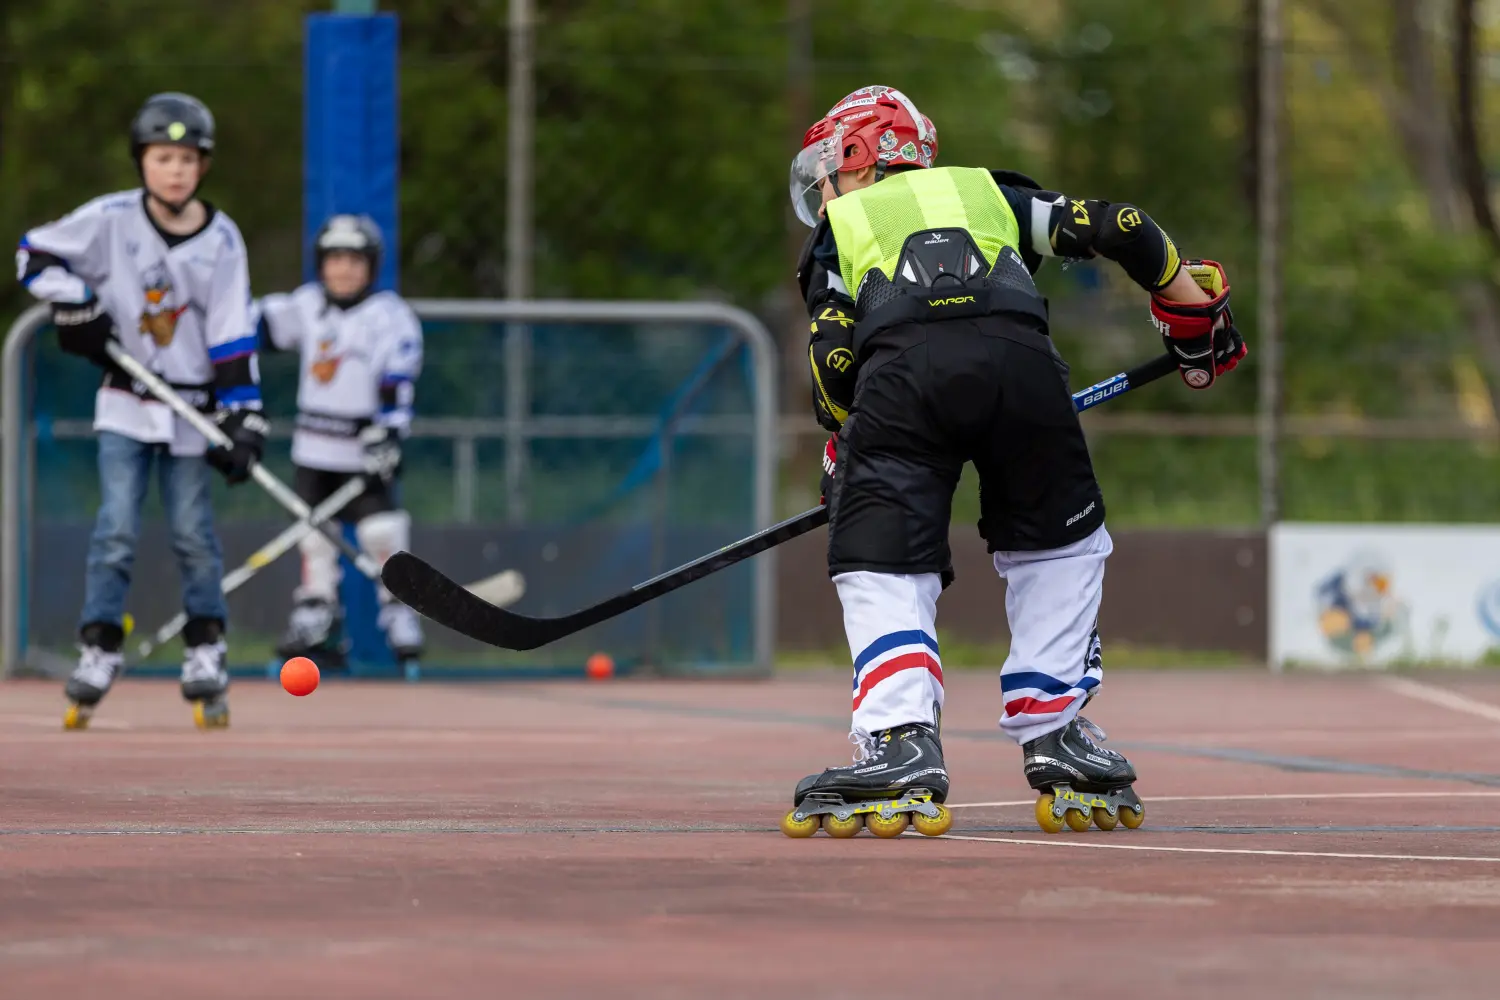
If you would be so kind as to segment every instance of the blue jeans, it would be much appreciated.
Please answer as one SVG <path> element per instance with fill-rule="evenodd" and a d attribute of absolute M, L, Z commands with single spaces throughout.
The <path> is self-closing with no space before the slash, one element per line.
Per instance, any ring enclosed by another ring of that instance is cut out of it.
<path fill-rule="evenodd" d="M 85 600 L 80 625 L 95 623 L 121 624 L 130 583 L 140 525 L 142 504 L 146 495 L 152 458 L 157 461 L 161 494 L 182 583 L 183 608 L 188 617 L 227 620 L 227 610 L 221 588 L 223 572 L 221 550 L 214 530 L 211 502 L 211 469 L 202 457 L 173 457 L 166 445 L 147 444 L 113 432 L 98 432 L 98 463 L 101 491 L 101 502 L 87 560 Z"/>

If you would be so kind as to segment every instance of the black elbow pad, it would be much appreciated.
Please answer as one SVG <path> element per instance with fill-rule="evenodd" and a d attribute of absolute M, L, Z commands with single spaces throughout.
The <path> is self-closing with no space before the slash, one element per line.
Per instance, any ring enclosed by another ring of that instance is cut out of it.
<path fill-rule="evenodd" d="M 1127 203 L 1096 203 L 1105 206 L 1100 220 L 1094 246 L 1100 255 L 1119 264 L 1129 277 L 1148 292 L 1156 292 L 1170 284 L 1180 270 L 1181 262 L 1177 249 L 1169 237 L 1146 213 Z"/>

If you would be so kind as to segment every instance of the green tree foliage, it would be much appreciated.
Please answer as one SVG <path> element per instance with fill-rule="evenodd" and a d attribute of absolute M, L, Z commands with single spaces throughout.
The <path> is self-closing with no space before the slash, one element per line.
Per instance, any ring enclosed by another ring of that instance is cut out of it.
<path fill-rule="evenodd" d="M 1257 369 L 1251 101 L 1246 0 L 1101 3 L 1096 0 L 868 0 L 840 6 L 781 0 L 550 0 L 536 4 L 535 293 L 546 296 L 726 299 L 756 310 L 795 347 L 802 327 L 786 310 L 793 251 L 802 234 L 787 210 L 786 170 L 802 130 L 849 89 L 878 82 L 903 88 L 938 124 L 943 162 L 1012 167 L 1061 192 L 1137 203 L 1175 236 L 1185 253 L 1222 260 L 1234 282 L 1236 314 L 1252 345 L 1249 363 L 1210 395 L 1157 386 L 1109 409 L 1173 412 L 1188 420 L 1253 412 Z M 1484 408 L 1456 391 L 1455 371 L 1475 364 L 1459 287 L 1492 269 L 1491 254 L 1467 233 L 1433 225 L 1432 199 L 1390 99 L 1409 81 L 1390 53 L 1399 13 L 1417 0 L 1370 0 L 1377 15 L 1343 23 L 1341 0 L 1291 0 L 1287 57 L 1286 410 L 1295 415 L 1449 420 Z M 247 235 L 256 291 L 289 286 L 301 279 L 302 16 L 329 7 L 323 0 L 53 0 L 4 6 L 0 24 L 0 229 L 13 236 L 98 194 L 136 184 L 125 131 L 139 101 L 156 90 L 185 89 L 205 99 L 217 116 L 221 143 L 203 194 L 229 212 Z M 385 0 L 401 16 L 401 264 L 403 291 L 424 296 L 504 295 L 509 45 L 506 0 Z M 1417 462 L 1416 449 L 1307 441 L 1288 446 L 1288 511 L 1298 516 L 1475 517 L 1492 492 L 1465 484 L 1500 481 L 1493 454 L 1473 444 L 1449 443 L 1426 454 L 1468 455 L 1468 463 Z M 1118 518 L 1139 521 L 1253 521 L 1254 456 L 1248 440 L 1100 438 L 1094 448 Z M 1077 382 L 1108 373 L 1158 350 L 1140 292 L 1104 263 L 1047 267 L 1041 278 Z M 1424 4 L 1440 96 L 1448 91 L 1441 4 Z M 498 402 L 456 379 L 442 385 L 442 398 L 472 412 L 493 412 Z M 30 303 L 18 286 L 0 284 L 0 306 L 8 316 Z"/>

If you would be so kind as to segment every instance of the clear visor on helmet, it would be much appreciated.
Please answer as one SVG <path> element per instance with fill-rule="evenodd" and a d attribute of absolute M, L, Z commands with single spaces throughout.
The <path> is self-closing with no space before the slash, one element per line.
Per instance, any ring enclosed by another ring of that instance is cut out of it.
<path fill-rule="evenodd" d="M 809 227 L 816 227 L 819 221 L 819 213 L 823 203 L 822 185 L 824 178 L 836 175 L 843 163 L 842 148 L 838 137 L 828 137 L 806 147 L 794 158 L 790 172 L 790 188 L 791 200 L 799 220 Z"/>

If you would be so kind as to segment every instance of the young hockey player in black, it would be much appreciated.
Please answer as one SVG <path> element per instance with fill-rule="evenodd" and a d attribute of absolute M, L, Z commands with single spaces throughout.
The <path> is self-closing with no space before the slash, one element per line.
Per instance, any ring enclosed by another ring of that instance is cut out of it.
<path fill-rule="evenodd" d="M 1045 257 L 1111 259 L 1151 296 L 1151 314 L 1189 387 L 1205 389 L 1247 353 L 1230 315 L 1224 270 L 1212 261 L 1182 261 L 1168 236 L 1138 207 L 1047 192 L 1023 175 L 972 168 L 936 167 L 937 131 L 905 95 L 888 87 L 867 87 L 850 94 L 809 130 L 791 170 L 791 194 L 800 219 L 813 228 L 798 274 L 812 320 L 809 350 L 817 417 L 837 438 L 828 447 L 829 570 L 840 596 L 854 669 L 852 739 L 859 749 L 855 763 L 803 778 L 781 829 L 790 836 L 854 836 L 864 825 L 880 836 L 898 836 L 909 823 L 930 836 L 948 830 L 948 779 L 938 732 L 944 685 L 935 627 L 936 600 L 953 577 L 948 539 L 952 497 L 965 462 L 974 462 L 980 483 L 980 529 L 1007 588 L 1006 609 L 1013 640 L 1002 673 L 1003 730 L 1022 746 L 1024 772 L 1038 794 L 1037 820 L 1044 829 L 1139 826 L 1145 811 L 1132 789 L 1136 772 L 1123 756 L 1100 745 L 1102 733 L 1077 714 L 1100 684 L 1102 669 L 1096 623 L 1105 561 L 1112 550 L 1101 495 L 1068 385 L 1068 369 L 1048 336 L 1048 310 L 1031 277 Z"/>

